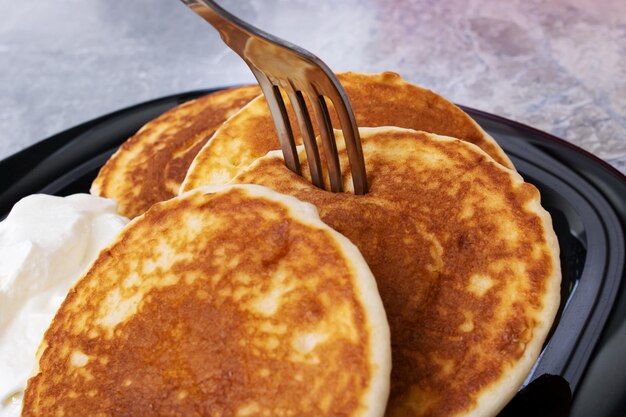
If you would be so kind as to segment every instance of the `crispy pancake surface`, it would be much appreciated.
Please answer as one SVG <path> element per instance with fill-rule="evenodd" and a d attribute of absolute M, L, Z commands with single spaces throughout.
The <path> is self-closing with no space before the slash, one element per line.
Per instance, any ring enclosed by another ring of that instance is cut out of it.
<path fill-rule="evenodd" d="M 167 112 L 146 124 L 133 136 L 126 141 L 101 169 L 91 188 L 92 194 L 117 200 L 119 213 L 130 218 L 140 215 L 155 203 L 169 199 L 178 194 L 180 186 L 194 157 L 223 122 L 261 92 L 259 86 L 243 86 L 217 92 L 183 104 Z"/>
<path fill-rule="evenodd" d="M 128 225 L 114 243 L 104 251 L 69 294 L 47 332 L 40 351 L 39 371 L 28 383 L 24 403 L 24 416 L 186 415 L 191 416 L 382 416 L 389 391 L 390 359 L 389 330 L 374 278 L 355 245 L 321 222 L 313 206 L 262 187 L 249 185 L 203 188 L 156 205 Z"/>
<path fill-rule="evenodd" d="M 389 72 L 378 74 L 361 74 L 349 72 L 337 75 L 351 101 L 358 127 L 396 126 L 429 132 L 458 138 L 476 144 L 496 160 L 509 168 L 514 167 L 499 145 L 466 114 L 459 108 L 447 100 L 431 91 L 406 82 L 397 74 Z M 226 183 L 248 165 L 271 150 L 275 150 L 280 148 L 269 110 L 264 98 L 260 96 L 251 102 L 226 122 L 196 156 L 180 190 L 185 191 L 204 185 Z M 294 115 L 290 113 L 291 125 L 299 145 L 301 141 Z M 330 112 L 334 127 L 339 127 L 335 112 L 331 107 Z"/>
<path fill-rule="evenodd" d="M 272 152 L 258 160 L 235 178 L 234 182 L 262 184 L 316 205 L 323 221 L 347 237 L 358 246 L 376 278 L 391 329 L 393 360 L 391 390 L 386 416 L 428 416 L 495 415 L 515 393 L 532 367 L 556 314 L 559 302 L 560 272 L 558 245 L 548 213 L 541 207 L 538 189 L 523 181 L 519 175 L 497 163 L 476 146 L 459 140 L 404 129 L 388 128 L 360 129 L 370 188 L 370 192 L 364 196 L 323 191 L 311 185 L 308 179 L 297 176 L 285 167 L 280 152 Z M 352 189 L 346 151 L 341 151 L 340 158 L 344 176 L 344 190 Z M 308 173 L 306 155 L 302 150 L 303 172 Z"/>

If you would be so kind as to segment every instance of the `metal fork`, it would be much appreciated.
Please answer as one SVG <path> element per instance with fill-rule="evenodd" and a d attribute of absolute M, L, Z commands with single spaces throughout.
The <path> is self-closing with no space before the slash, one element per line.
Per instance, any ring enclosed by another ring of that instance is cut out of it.
<path fill-rule="evenodd" d="M 286 92 L 295 113 L 304 144 L 313 184 L 323 189 L 324 183 L 319 152 L 310 116 L 305 101 L 305 96 L 313 108 L 322 141 L 332 192 L 342 192 L 341 171 L 333 129 L 325 97 L 331 100 L 337 113 L 343 133 L 348 154 L 355 194 L 365 194 L 368 190 L 363 154 L 358 130 L 350 102 L 341 85 L 327 65 L 314 55 L 304 49 L 257 29 L 226 11 L 211 0 L 180 0 L 219 31 L 223 41 L 247 63 L 260 85 L 271 112 L 287 167 L 297 174 L 302 175 L 294 137 L 280 89 Z"/>

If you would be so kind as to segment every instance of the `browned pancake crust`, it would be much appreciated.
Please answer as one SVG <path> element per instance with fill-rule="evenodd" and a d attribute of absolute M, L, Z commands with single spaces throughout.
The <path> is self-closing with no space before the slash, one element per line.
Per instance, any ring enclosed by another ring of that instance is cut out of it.
<path fill-rule="evenodd" d="M 538 201 L 538 191 L 533 185 L 512 180 L 513 173 L 501 167 L 477 148 L 452 139 L 434 138 L 425 133 L 403 131 L 361 135 L 371 192 L 364 196 L 326 192 L 312 186 L 308 179 L 297 176 L 287 169 L 279 155 L 270 155 L 259 160 L 233 182 L 261 184 L 316 205 L 323 221 L 350 239 L 360 250 L 375 276 L 388 317 L 392 339 L 392 380 L 387 416 L 450 416 L 464 413 L 476 406 L 478 399 L 516 367 L 529 343 L 533 344 L 531 356 L 536 354 L 554 317 L 554 302 L 558 303 L 558 260 L 545 236 L 554 236 L 534 210 L 528 209 L 529 204 Z M 515 380 L 502 395 L 511 397 L 533 362 L 532 356 L 516 374 Z M 345 180 L 344 187 L 349 188 L 346 151 L 340 154 Z M 507 399 L 495 398 L 494 403 L 503 405 Z M 309 173 L 306 160 L 302 172 Z"/>
<path fill-rule="evenodd" d="M 391 72 L 385 72 L 377 76 L 349 72 L 337 75 L 344 87 L 355 109 L 355 115 L 359 127 L 394 126 L 413 129 L 457 138 L 475 144 L 497 161 L 506 167 L 514 168 L 511 162 L 501 149 L 467 114 L 443 97 L 431 91 L 409 83 L 403 80 L 398 74 Z M 332 123 L 338 123 L 337 119 Z"/>
<path fill-rule="evenodd" d="M 223 122 L 261 92 L 258 86 L 243 86 L 214 93 L 186 103 L 167 112 L 148 123 L 133 136 L 126 141 L 101 169 L 91 191 L 100 196 L 115 199 L 118 203 L 118 210 L 122 215 L 132 218 L 141 214 L 155 203 L 169 199 L 178 194 L 179 188 L 194 157 Z"/>
<path fill-rule="evenodd" d="M 40 373 L 29 381 L 25 396 L 23 415 L 95 416 L 100 415 L 139 416 L 143 415 L 226 416 L 244 415 L 345 416 L 362 415 L 362 395 L 368 388 L 371 375 L 366 313 L 354 287 L 355 271 L 328 230 L 313 228 L 290 215 L 287 207 L 272 201 L 251 198 L 244 192 L 235 188 L 227 193 L 210 194 L 197 193 L 156 205 L 122 232 L 117 242 L 104 252 L 66 298 L 45 337 L 46 348 L 40 360 Z M 293 348 L 295 336 L 317 330 L 324 325 L 335 332 L 304 354 Z M 280 283 L 294 288 L 282 294 L 276 311 L 271 314 L 256 309 L 259 298 L 272 293 Z M 115 310 L 126 314 L 115 325 L 107 326 Z M 165 270 L 158 265 L 175 257 Z M 111 299 L 117 290 L 119 301 Z M 134 297 L 143 291 L 139 300 Z"/>
<path fill-rule="evenodd" d="M 489 136 L 464 112 L 446 99 L 428 90 L 406 82 L 397 74 L 390 72 L 378 74 L 361 74 L 349 72 L 337 75 L 351 101 L 358 127 L 396 126 L 429 132 L 454 137 L 477 145 L 505 167 L 513 168 L 512 163 L 493 139 Z M 226 176 L 225 181 L 219 181 L 221 167 L 243 164 L 243 168 L 271 150 L 280 149 L 273 122 L 264 98 L 260 97 L 261 105 L 256 105 L 252 108 L 248 107 L 225 123 L 216 136 L 199 153 L 183 185 L 183 192 L 203 185 L 224 183 L 233 178 Z M 302 144 L 294 113 L 288 105 L 289 116 L 297 144 Z M 333 126 L 339 128 L 340 124 L 332 107 L 332 103 L 328 102 Z M 233 143 L 240 143 L 239 147 L 233 148 Z"/>

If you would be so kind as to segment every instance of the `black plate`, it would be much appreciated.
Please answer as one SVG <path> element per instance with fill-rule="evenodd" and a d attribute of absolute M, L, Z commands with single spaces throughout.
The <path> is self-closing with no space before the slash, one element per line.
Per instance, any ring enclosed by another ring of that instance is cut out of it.
<path fill-rule="evenodd" d="M 464 109 L 501 144 L 524 178 L 538 187 L 542 195 L 542 203 L 552 216 L 561 249 L 561 260 L 563 273 L 562 300 L 558 319 L 527 383 L 544 374 L 560 375 L 567 380 L 574 394 L 573 415 L 621 415 L 626 407 L 626 339 L 625 333 L 626 320 L 625 261 L 624 257 L 626 220 L 626 178 L 607 164 L 579 148 L 545 133 L 506 119 L 468 108 Z M 87 192 L 100 167 L 124 140 L 145 123 L 165 111 L 186 101 L 215 90 L 203 90 L 158 99 L 112 113 L 63 132 L 30 147 L 0 162 L 0 219 L 4 218 L 14 203 L 23 196 L 34 193 L 65 195 L 80 192 Z"/>

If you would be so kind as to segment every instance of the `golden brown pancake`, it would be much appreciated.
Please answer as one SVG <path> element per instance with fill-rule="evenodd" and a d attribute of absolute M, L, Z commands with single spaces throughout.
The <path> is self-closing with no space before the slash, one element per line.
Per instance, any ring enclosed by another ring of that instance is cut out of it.
<path fill-rule="evenodd" d="M 233 182 L 261 184 L 316 205 L 323 221 L 350 239 L 360 250 L 376 278 L 391 329 L 393 359 L 391 389 L 387 416 L 434 416 L 495 415 L 516 392 L 536 359 L 556 313 L 559 302 L 560 269 L 558 244 L 551 225 L 551 218 L 541 206 L 539 192 L 516 173 L 497 163 L 477 146 L 456 139 L 403 129 L 386 127 L 360 130 L 371 192 L 363 196 L 320 190 L 287 169 L 279 151 L 260 158 L 235 178 Z M 346 151 L 340 151 L 345 190 L 352 189 Z M 300 152 L 304 172 L 308 174 L 305 152 Z"/>
<path fill-rule="evenodd" d="M 476 144 L 503 165 L 513 169 L 513 165 L 497 143 L 466 114 L 459 108 L 447 100 L 431 91 L 411 84 L 405 81 L 397 74 L 389 72 L 368 75 L 349 72 L 337 75 L 350 100 L 359 127 L 396 126 L 429 132 L 454 137 Z M 256 159 L 271 150 L 280 149 L 273 123 L 264 97 L 260 96 L 230 118 L 215 134 L 196 156 L 181 188 L 182 192 L 204 185 L 226 183 Z M 294 116 L 290 114 L 291 124 L 293 128 L 297 143 L 302 143 Z M 335 112 L 331 109 L 334 127 L 339 127 Z"/>
<path fill-rule="evenodd" d="M 92 194 L 117 200 L 119 213 L 130 218 L 140 215 L 155 203 L 169 199 L 178 194 L 181 183 L 194 157 L 216 130 L 225 120 L 262 92 L 258 86 L 244 86 L 217 92 L 183 104 L 167 112 L 146 124 L 133 136 L 126 141 L 101 169 L 91 188 Z"/>
<path fill-rule="evenodd" d="M 29 380 L 24 401 L 24 416 L 162 415 L 167 416 L 383 416 L 389 388 L 390 360 L 389 330 L 375 280 L 355 245 L 321 222 L 314 207 L 261 186 L 217 186 L 201 189 L 153 206 L 150 210 L 130 223 L 111 246 L 107 247 L 67 296 L 46 334 L 41 347 L 38 374 Z"/>

